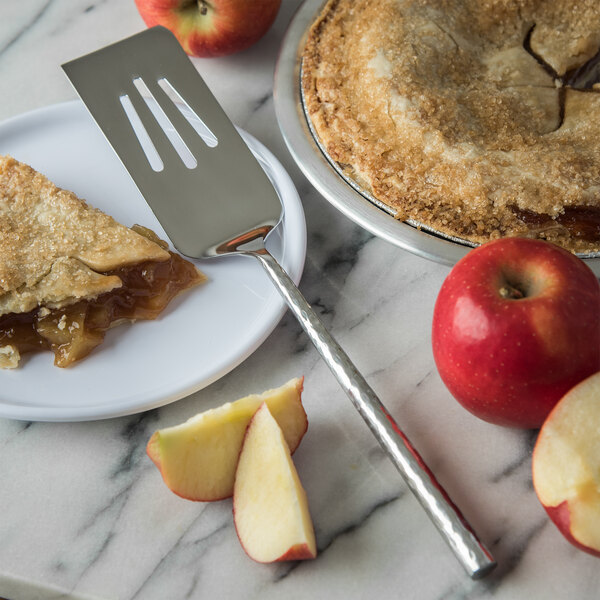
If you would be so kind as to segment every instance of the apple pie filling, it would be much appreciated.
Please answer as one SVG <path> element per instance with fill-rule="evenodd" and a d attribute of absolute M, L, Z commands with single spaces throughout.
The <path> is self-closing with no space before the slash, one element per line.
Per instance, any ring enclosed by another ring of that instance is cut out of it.
<path fill-rule="evenodd" d="M 173 298 L 183 291 L 201 282 L 205 278 L 193 265 L 177 254 L 170 252 L 170 259 L 161 262 L 149 261 L 137 265 L 120 268 L 104 274 L 115 275 L 123 282 L 121 286 L 90 300 L 86 299 L 60 308 L 41 307 L 29 312 L 8 314 L 0 317 L 0 347 L 9 348 L 3 353 L 15 352 L 17 360 L 20 354 L 42 350 L 52 350 L 55 356 L 54 364 L 59 367 L 66 367 L 87 355 L 103 341 L 106 332 L 110 327 L 124 321 L 145 320 L 155 319 Z"/>

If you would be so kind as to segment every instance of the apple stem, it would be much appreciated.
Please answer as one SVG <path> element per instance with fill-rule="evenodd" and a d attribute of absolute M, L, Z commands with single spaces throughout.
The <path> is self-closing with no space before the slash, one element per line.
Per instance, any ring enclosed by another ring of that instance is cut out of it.
<path fill-rule="evenodd" d="M 208 7 L 209 9 L 207 2 L 204 0 L 198 0 L 198 4 L 201 16 L 202 15 L 206 15 L 208 12 Z"/>
<path fill-rule="evenodd" d="M 521 299 L 525 297 L 525 295 L 522 291 L 517 288 L 507 284 L 507 285 L 503 286 L 499 289 L 499 293 L 502 298 L 507 299 Z"/>

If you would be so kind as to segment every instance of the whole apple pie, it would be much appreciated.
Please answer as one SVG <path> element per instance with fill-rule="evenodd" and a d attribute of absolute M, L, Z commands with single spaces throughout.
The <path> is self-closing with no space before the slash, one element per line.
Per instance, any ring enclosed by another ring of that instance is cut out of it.
<path fill-rule="evenodd" d="M 84 357 L 103 340 L 106 330 L 120 322 L 156 318 L 171 300 L 182 291 L 203 282 L 205 278 L 192 263 L 173 252 L 150 230 L 140 226 L 125 227 L 97 209 L 91 207 L 73 193 L 58 188 L 45 177 L 28 166 L 8 156 L 0 158 L 0 369 L 17 367 L 22 353 L 48 349 L 54 352 L 56 366 L 65 367 Z"/>
<path fill-rule="evenodd" d="M 309 32 L 302 63 L 302 90 L 306 109 L 323 149 L 352 180 L 402 220 L 411 219 L 442 234 L 477 243 L 504 236 L 524 236 L 549 240 L 578 253 L 600 252 L 600 6 L 596 0 L 378 0 L 329 0 Z"/>

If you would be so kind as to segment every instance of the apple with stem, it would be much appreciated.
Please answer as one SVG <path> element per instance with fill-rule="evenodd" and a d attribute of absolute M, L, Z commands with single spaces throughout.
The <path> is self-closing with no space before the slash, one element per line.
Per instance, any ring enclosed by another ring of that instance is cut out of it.
<path fill-rule="evenodd" d="M 268 30 L 274 22 L 281 4 L 280 0 L 135 0 L 138 11 L 145 22 L 150 27 L 160 25 L 164 26 L 174 34 L 185 51 L 190 55 L 200 57 L 214 57 L 227 55 L 244 50 L 259 40 Z"/>
<path fill-rule="evenodd" d="M 600 558 L 600 371 L 581 382 L 567 393 L 553 409 L 541 428 L 533 453 L 532 466 L 534 488 L 539 499 L 550 517 L 567 540 L 577 547 Z"/>
<path fill-rule="evenodd" d="M 561 397 L 578 382 L 600 369 L 600 284 L 590 268 L 576 256 L 549 242 L 523 238 L 504 238 L 486 243 L 472 250 L 455 265 L 443 283 L 435 304 L 432 329 L 433 356 L 441 378 L 453 396 L 466 408 L 478 417 L 495 424 L 537 429 Z"/>
<path fill-rule="evenodd" d="M 176 494 L 186 499 L 198 501 L 214 501 L 232 496 L 237 462 L 248 424 L 259 407 L 265 402 L 283 431 L 287 443 L 292 452 L 297 448 L 308 427 L 307 417 L 302 404 L 303 378 L 295 378 L 278 388 L 244 398 L 198 414 L 184 423 L 156 431 L 151 437 L 147 445 L 147 453 L 160 471 L 166 485 Z"/>
<path fill-rule="evenodd" d="M 282 431 L 265 402 L 258 410 L 250 422 L 244 440 L 236 472 L 233 495 L 233 511 L 235 528 L 242 546 L 246 553 L 256 561 L 266 563 L 278 561 L 308 559 L 315 558 L 317 551 L 313 526 L 309 511 L 307 499 Z"/>

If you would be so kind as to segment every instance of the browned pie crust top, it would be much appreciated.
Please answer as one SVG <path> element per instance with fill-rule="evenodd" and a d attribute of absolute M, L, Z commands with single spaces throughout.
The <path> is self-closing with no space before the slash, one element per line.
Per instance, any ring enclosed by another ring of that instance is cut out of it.
<path fill-rule="evenodd" d="M 72 192 L 58 188 L 42 174 L 8 156 L 0 157 L 0 369 L 10 369 L 18 367 L 22 353 L 53 350 L 56 365 L 64 368 L 85 357 L 102 342 L 108 329 L 123 322 L 157 318 L 172 299 L 183 291 L 204 282 L 206 278 L 192 263 L 169 251 L 167 245 L 150 230 L 138 225 L 128 228 L 106 214 L 90 206 Z"/>
<path fill-rule="evenodd" d="M 27 312 L 38 306 L 61 307 L 83 299 L 89 299 L 121 286 L 120 278 L 105 272 L 146 261 L 163 261 L 169 259 L 169 253 L 154 242 L 115 221 L 112 217 L 88 205 L 72 192 L 58 188 L 42 174 L 9 156 L 0 157 L 0 315 Z"/>
<path fill-rule="evenodd" d="M 479 243 L 508 234 L 544 238 L 579 252 L 600 251 L 600 94 L 597 89 L 577 90 L 567 85 L 572 72 L 597 56 L 600 46 L 600 7 L 596 0 L 550 2 L 501 0 L 330 0 L 311 29 L 303 56 L 302 83 L 306 106 L 314 127 L 329 155 L 360 185 L 394 210 L 398 219 L 411 218 L 444 233 Z"/>

